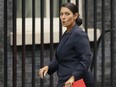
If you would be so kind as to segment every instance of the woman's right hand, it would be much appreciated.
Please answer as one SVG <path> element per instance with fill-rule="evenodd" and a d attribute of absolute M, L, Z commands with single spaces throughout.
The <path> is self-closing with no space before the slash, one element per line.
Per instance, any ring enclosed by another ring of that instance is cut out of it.
<path fill-rule="evenodd" d="M 49 68 L 48 66 L 45 66 L 39 70 L 39 75 L 41 79 L 45 78 L 43 77 L 46 76 L 47 73 Z"/>

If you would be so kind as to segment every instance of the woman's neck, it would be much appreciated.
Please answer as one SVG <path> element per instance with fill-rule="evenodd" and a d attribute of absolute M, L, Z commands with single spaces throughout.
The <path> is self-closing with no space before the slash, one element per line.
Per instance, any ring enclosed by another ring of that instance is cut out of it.
<path fill-rule="evenodd" d="M 67 27 L 67 32 L 69 32 L 73 29 L 72 28 L 75 24 L 75 23 Z"/>

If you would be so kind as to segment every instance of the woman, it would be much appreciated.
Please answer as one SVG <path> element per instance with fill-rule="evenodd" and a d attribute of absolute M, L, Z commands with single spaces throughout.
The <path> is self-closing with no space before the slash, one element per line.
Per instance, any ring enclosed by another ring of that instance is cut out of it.
<path fill-rule="evenodd" d="M 57 71 L 58 77 L 58 83 L 57 87 L 61 87 L 65 86 L 66 87 L 71 87 L 68 85 L 70 85 L 75 81 L 80 79 L 83 78 L 85 82 L 87 87 L 93 87 L 93 80 L 91 76 L 91 72 L 90 74 L 89 69 L 91 62 L 91 53 L 90 46 L 87 34 L 78 26 L 81 25 L 82 21 L 79 17 L 78 10 L 78 8 L 72 3 L 66 3 L 61 6 L 60 14 L 60 18 L 63 26 L 67 29 L 63 35 L 60 42 L 59 43 L 58 48 L 56 50 L 55 58 L 48 64 L 50 65 L 45 66 L 39 70 L 39 75 L 43 80 L 43 77 L 47 74 L 45 73 L 52 74 L 56 71 Z"/>

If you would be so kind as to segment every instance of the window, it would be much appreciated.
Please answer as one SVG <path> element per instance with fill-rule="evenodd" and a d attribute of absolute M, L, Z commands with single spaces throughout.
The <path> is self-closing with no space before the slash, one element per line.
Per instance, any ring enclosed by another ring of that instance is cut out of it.
<path fill-rule="evenodd" d="M 26 40 L 25 44 L 27 45 L 31 45 L 32 43 L 32 0 L 24 0 L 26 1 L 25 4 L 26 2 L 25 8 L 26 6 L 25 12 L 26 12 L 25 14 L 26 18 L 25 23 L 26 21 L 25 25 L 26 29 L 26 33 L 25 37 L 26 36 L 25 40 Z M 44 43 L 48 43 L 46 44 L 50 43 L 50 18 L 49 20 L 50 14 L 50 0 L 44 0 L 44 15 L 45 13 L 44 18 Z M 53 24 L 54 39 L 54 43 L 58 43 L 59 42 L 59 17 L 58 19 L 59 15 L 59 0 L 53 0 L 53 13 L 54 11 L 53 16 L 54 16 L 53 21 L 54 21 Z M 17 45 L 22 45 L 22 0 L 17 0 Z M 40 0 L 35 0 L 35 11 L 36 15 L 35 13 L 36 18 L 35 23 L 35 32 L 36 30 L 35 39 L 35 44 L 40 44 L 40 23 L 41 25 L 40 20 Z M 79 12 L 81 18 L 82 16 L 82 0 L 79 0 Z M 12 46 L 13 42 L 12 33 L 11 31 L 10 39 L 10 43 Z M 62 0 L 62 3 L 66 3 L 68 1 L 66 0 Z M 75 3 L 76 0 L 71 0 L 71 2 Z M 66 29 L 63 29 L 63 33 L 65 30 Z M 58 27 L 56 27 L 57 25 Z"/>
<path fill-rule="evenodd" d="M 32 0 L 25 0 L 25 4 L 26 2 L 25 7 L 25 13 L 26 15 L 25 14 L 26 18 L 31 18 L 32 16 Z M 17 0 L 17 17 L 20 18 L 21 18 L 22 12 L 22 0 Z M 36 15 L 35 13 L 36 17 L 40 17 L 40 0 L 35 0 L 35 5 Z M 45 9 L 44 10 L 46 13 Z M 46 5 L 45 4 L 45 6 L 46 6 Z"/>
<path fill-rule="evenodd" d="M 26 18 L 31 18 L 32 16 L 32 0 L 25 0 L 25 4 L 26 2 L 25 6 L 25 10 L 26 16 L 25 14 Z M 49 10 L 50 6 L 50 0 L 44 0 L 44 15 L 45 13 L 44 17 L 49 17 L 49 12 L 50 8 Z M 58 17 L 59 15 L 59 5 L 58 7 L 59 3 L 58 5 L 58 0 L 53 0 L 53 9 L 54 7 L 53 11 L 54 13 L 54 17 Z M 22 12 L 22 0 L 17 0 L 17 18 L 21 18 Z M 35 15 L 37 18 L 40 17 L 40 0 L 35 0 Z M 63 3 L 67 1 L 68 0 L 63 0 Z"/>

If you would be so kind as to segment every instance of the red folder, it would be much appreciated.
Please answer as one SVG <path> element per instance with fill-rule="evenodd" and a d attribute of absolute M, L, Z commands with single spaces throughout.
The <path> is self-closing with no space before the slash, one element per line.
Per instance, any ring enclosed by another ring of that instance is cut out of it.
<path fill-rule="evenodd" d="M 76 81 L 72 84 L 73 86 L 74 87 L 86 87 L 86 86 L 83 79 L 81 79 Z"/>

